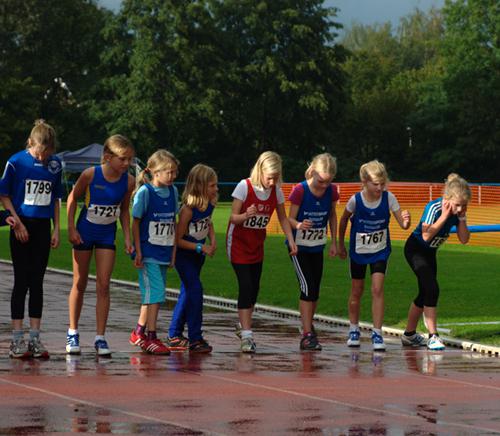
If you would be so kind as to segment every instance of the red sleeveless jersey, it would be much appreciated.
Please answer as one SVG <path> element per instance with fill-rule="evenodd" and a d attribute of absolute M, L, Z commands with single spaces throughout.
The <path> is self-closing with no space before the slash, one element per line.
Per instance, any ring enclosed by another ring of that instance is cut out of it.
<path fill-rule="evenodd" d="M 229 259 L 232 263 L 241 264 L 250 264 L 262 262 L 264 255 L 264 241 L 266 237 L 266 227 L 277 204 L 276 187 L 273 187 L 268 199 L 266 200 L 260 200 L 257 196 L 249 179 L 246 179 L 247 189 L 247 196 L 243 203 L 240 213 L 244 213 L 250 206 L 255 205 L 257 209 L 257 214 L 249 218 L 241 225 L 236 225 L 230 222 L 228 226 L 226 237 L 226 246 Z"/>

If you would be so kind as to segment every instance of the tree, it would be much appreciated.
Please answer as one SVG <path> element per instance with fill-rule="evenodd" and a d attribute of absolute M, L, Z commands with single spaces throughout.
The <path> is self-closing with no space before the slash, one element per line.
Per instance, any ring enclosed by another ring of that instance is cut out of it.
<path fill-rule="evenodd" d="M 343 49 L 333 44 L 335 24 L 331 19 L 336 10 L 324 8 L 320 0 L 280 0 L 256 2 L 252 0 L 194 0 L 183 2 L 151 0 L 143 1 L 129 0 L 124 2 L 121 14 L 112 25 L 116 31 L 106 35 L 121 35 L 122 48 L 111 47 L 105 52 L 103 60 L 108 60 L 108 67 L 125 53 L 127 67 L 113 82 L 107 81 L 102 92 L 109 97 L 106 112 L 96 108 L 110 129 L 128 129 L 128 134 L 141 145 L 141 153 L 149 153 L 158 145 L 165 145 L 181 157 L 184 169 L 201 160 L 224 170 L 222 177 L 235 177 L 247 172 L 256 155 L 266 148 L 271 148 L 283 154 L 287 162 L 296 163 L 302 173 L 306 157 L 330 145 L 345 99 L 343 88 L 343 74 L 340 67 L 344 54 Z"/>
<path fill-rule="evenodd" d="M 2 57 L 0 64 L 0 79 L 2 83 L 0 121 L 0 136 L 4 155 L 18 149 L 25 140 L 34 119 L 42 117 L 48 120 L 57 130 L 60 142 L 65 146 L 82 145 L 90 140 L 97 140 L 94 136 L 95 127 L 89 124 L 86 110 L 87 98 L 91 93 L 99 71 L 99 53 L 102 46 L 100 31 L 109 13 L 100 10 L 92 1 L 80 0 L 1 0 L 0 5 L 0 50 Z"/>
<path fill-rule="evenodd" d="M 500 121 L 498 115 L 498 103 L 500 99 L 500 49 L 499 45 L 500 13 L 500 4 L 495 0 L 459 0 L 454 2 L 447 0 L 443 11 L 446 27 L 442 48 L 445 70 L 444 86 L 448 96 L 453 116 L 449 127 L 453 133 L 456 141 L 454 153 L 454 168 L 465 176 L 486 181 L 498 180 L 498 169 L 500 165 Z"/>

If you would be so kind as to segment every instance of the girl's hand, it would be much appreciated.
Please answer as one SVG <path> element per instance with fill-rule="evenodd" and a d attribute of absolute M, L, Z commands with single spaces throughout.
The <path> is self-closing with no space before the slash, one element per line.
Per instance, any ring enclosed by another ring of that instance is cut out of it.
<path fill-rule="evenodd" d="M 407 210 L 403 210 L 401 213 L 401 215 L 403 219 L 403 229 L 405 229 L 405 230 L 409 228 L 411 224 L 411 216 L 409 211 Z"/>
<path fill-rule="evenodd" d="M 452 213 L 452 207 L 451 203 L 447 200 L 444 200 L 443 198 L 442 205 L 442 216 L 446 218 L 448 218 Z"/>
<path fill-rule="evenodd" d="M 296 256 L 298 252 L 298 249 L 296 244 L 295 241 L 291 240 L 293 241 L 289 241 L 289 255 L 294 256 Z"/>
<path fill-rule="evenodd" d="M 342 243 L 340 243 L 338 252 L 339 250 L 338 256 L 339 254 L 340 259 L 345 260 L 347 256 L 347 252 L 344 244 Z"/>
<path fill-rule="evenodd" d="M 58 247 L 60 243 L 60 235 L 58 230 L 52 233 L 51 240 L 51 248 L 55 249 L 58 248 Z"/>
<path fill-rule="evenodd" d="M 10 216 L 6 218 L 6 223 L 13 229 L 15 229 L 18 225 L 18 223 L 14 217 Z"/>
<path fill-rule="evenodd" d="M 254 216 L 257 214 L 257 208 L 254 203 L 250 207 L 249 206 L 245 212 L 247 218 Z"/>
<path fill-rule="evenodd" d="M 137 268 L 143 268 L 144 264 L 143 266 L 142 257 L 142 253 L 136 251 L 134 259 L 134 266 Z"/>
<path fill-rule="evenodd" d="M 335 244 L 333 241 L 330 246 L 329 253 L 329 257 L 334 257 L 336 256 L 338 251 L 336 242 Z"/>
<path fill-rule="evenodd" d="M 310 229 L 313 225 L 312 221 L 308 219 L 306 219 L 301 222 L 298 223 L 296 228 L 299 230 L 306 230 Z"/>
<path fill-rule="evenodd" d="M 175 268 L 176 256 L 177 255 L 173 254 L 169 265 L 168 264 L 168 269 L 172 269 Z"/>
<path fill-rule="evenodd" d="M 24 243 L 28 242 L 29 238 L 29 234 L 26 228 L 23 223 L 20 220 L 19 222 L 15 229 L 14 228 L 14 233 L 16 238 L 19 242 Z"/>
<path fill-rule="evenodd" d="M 206 255 L 210 257 L 213 257 L 215 253 L 216 248 L 217 247 L 212 244 L 210 245 L 204 244 L 202 247 L 202 252 Z"/>
<path fill-rule="evenodd" d="M 76 245 L 84 244 L 83 243 L 83 241 L 79 233 L 76 229 L 77 228 L 70 228 L 72 229 L 68 229 L 68 238 L 71 244 Z"/>
<path fill-rule="evenodd" d="M 134 247 L 131 242 L 130 240 L 126 240 L 125 242 L 124 240 L 125 248 L 125 252 L 126 254 L 131 255 L 134 251 Z"/>

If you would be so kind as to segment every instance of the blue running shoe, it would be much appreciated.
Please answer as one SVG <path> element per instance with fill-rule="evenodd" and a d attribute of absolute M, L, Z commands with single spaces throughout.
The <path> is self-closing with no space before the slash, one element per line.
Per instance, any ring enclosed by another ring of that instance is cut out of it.
<path fill-rule="evenodd" d="M 101 339 L 97 339 L 99 340 L 96 340 L 94 345 L 98 356 L 105 357 L 109 357 L 111 356 L 111 352 L 108 345 L 106 340 Z"/>
<path fill-rule="evenodd" d="M 72 335 L 68 334 L 67 335 L 66 352 L 69 354 L 80 354 L 81 350 L 80 351 L 79 337 L 79 333 L 77 333 Z"/>
<path fill-rule="evenodd" d="M 373 349 L 375 351 L 384 351 L 387 349 L 386 348 L 383 337 L 377 333 L 376 332 L 372 332 L 372 336 L 371 337 Z"/>
<path fill-rule="evenodd" d="M 349 333 L 347 343 L 348 347 L 359 347 L 360 345 L 360 331 L 358 330 L 351 330 L 353 331 L 349 331 Z"/>

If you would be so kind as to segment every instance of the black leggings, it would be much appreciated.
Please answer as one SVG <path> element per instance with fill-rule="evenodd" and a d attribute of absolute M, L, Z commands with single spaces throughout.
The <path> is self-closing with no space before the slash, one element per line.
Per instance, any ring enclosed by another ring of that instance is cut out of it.
<path fill-rule="evenodd" d="M 255 305 L 259 291 L 260 285 L 260 281 L 262 270 L 262 262 L 254 264 L 241 264 L 231 263 L 236 274 L 239 286 L 238 303 L 238 309 L 247 309 L 251 308 Z"/>
<path fill-rule="evenodd" d="M 51 233 L 51 226 L 50 219 L 32 218 L 19 217 L 28 230 L 29 238 L 28 242 L 24 243 L 19 242 L 16 238 L 13 230 L 11 230 L 10 237 L 10 246 L 14 272 L 14 285 L 11 300 L 11 318 L 16 320 L 24 318 L 24 312 L 26 296 L 29 289 L 29 318 L 41 318 L 42 314 L 43 298 L 43 280 L 48 261 L 50 251 Z"/>
<path fill-rule="evenodd" d="M 295 269 L 296 275 L 299 282 L 300 290 L 300 300 L 315 302 L 319 299 L 320 287 L 323 271 L 323 251 L 319 252 L 301 252 L 299 251 L 296 256 L 290 256 Z"/>
<path fill-rule="evenodd" d="M 407 261 L 417 277 L 419 292 L 417 296 L 414 300 L 414 304 L 419 308 L 428 307 L 436 307 L 439 295 L 439 286 L 437 280 L 437 274 L 436 249 L 428 248 L 424 246 L 411 234 L 404 247 L 404 253 Z"/>

